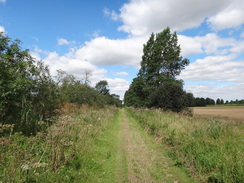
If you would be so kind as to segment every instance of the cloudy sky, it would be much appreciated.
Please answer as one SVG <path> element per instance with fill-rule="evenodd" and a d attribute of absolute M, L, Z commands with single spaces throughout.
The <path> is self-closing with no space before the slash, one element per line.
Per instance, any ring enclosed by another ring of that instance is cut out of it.
<path fill-rule="evenodd" d="M 193 93 L 195 97 L 222 98 L 226 100 L 244 99 L 244 0 L 140 0 L 91 0 L 87 1 L 73 0 L 0 0 L 0 31 L 13 39 L 18 38 L 23 42 L 22 49 L 29 49 L 34 57 L 39 60 L 43 60 L 49 67 L 53 76 L 59 68 L 64 70 L 82 80 L 84 76 L 84 72 L 88 70 L 92 72 L 91 82 L 93 86 L 100 80 L 107 80 L 112 93 L 118 94 L 123 98 L 124 93 L 128 88 L 132 80 L 136 75 L 140 66 L 143 45 L 148 39 L 152 32 L 157 33 L 168 27 L 177 32 L 182 51 L 182 56 L 190 59 L 190 64 L 181 74 L 179 78 L 185 81 L 185 90 Z"/>

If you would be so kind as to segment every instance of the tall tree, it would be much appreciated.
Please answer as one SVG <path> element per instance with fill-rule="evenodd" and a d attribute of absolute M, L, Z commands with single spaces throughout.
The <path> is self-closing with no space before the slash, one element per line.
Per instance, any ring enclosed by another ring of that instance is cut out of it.
<path fill-rule="evenodd" d="M 181 51 L 180 45 L 178 45 L 178 41 L 176 31 L 172 35 L 170 32 L 170 28 L 167 28 L 161 32 L 157 34 L 152 33 L 148 41 L 144 46 L 143 51 L 144 55 L 142 56 L 141 67 L 138 76 L 145 79 L 146 84 L 155 87 L 159 87 L 161 83 L 163 83 L 167 79 L 173 79 L 180 74 L 181 70 L 185 68 L 189 63 L 188 59 L 184 58 L 180 55 Z"/>
<path fill-rule="evenodd" d="M 191 93 L 186 93 L 187 102 L 187 106 L 189 107 L 193 107 L 197 104 L 195 104 L 195 99 L 193 94 Z"/>
<path fill-rule="evenodd" d="M 108 83 L 106 80 L 101 80 L 103 81 L 100 81 L 96 84 L 95 89 L 99 91 L 101 94 L 105 95 L 109 94 Z"/>
<path fill-rule="evenodd" d="M 177 90 L 176 88 L 183 86 L 181 81 L 177 80 L 176 77 L 180 74 L 181 70 L 185 68 L 189 63 L 189 59 L 183 58 L 180 54 L 181 52 L 180 45 L 178 45 L 178 41 L 176 31 L 172 35 L 169 28 L 167 28 L 161 32 L 157 34 L 152 33 L 147 43 L 143 47 L 143 54 L 141 64 L 141 68 L 137 76 L 133 81 L 129 89 L 125 94 L 125 101 L 124 101 L 126 105 L 132 105 L 138 107 L 151 106 L 155 103 L 149 100 L 155 99 L 155 95 L 155 90 L 162 90 L 156 92 L 156 93 L 161 93 L 169 91 L 161 91 L 168 88 L 160 86 L 171 86 L 171 91 Z M 163 106 L 161 104 L 157 104 L 157 106 Z M 183 92 L 181 93 L 185 95 L 187 93 Z M 163 98 L 160 102 L 164 102 Z M 169 83 L 175 83 L 171 85 Z M 167 105 L 170 106 L 175 106 L 173 105 Z"/>
<path fill-rule="evenodd" d="M 220 104 L 224 104 L 224 100 L 222 98 L 220 101 Z"/>
<path fill-rule="evenodd" d="M 216 104 L 219 105 L 221 104 L 221 100 L 219 98 L 216 100 Z"/>

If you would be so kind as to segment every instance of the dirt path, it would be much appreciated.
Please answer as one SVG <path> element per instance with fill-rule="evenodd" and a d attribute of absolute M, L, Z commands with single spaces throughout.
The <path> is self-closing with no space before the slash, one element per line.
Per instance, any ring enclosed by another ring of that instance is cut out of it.
<path fill-rule="evenodd" d="M 163 182 L 192 182 L 187 176 L 184 172 L 177 167 L 175 167 L 173 162 L 168 158 L 163 154 L 165 154 L 159 144 L 156 143 L 147 133 L 142 130 L 135 120 L 126 113 L 125 109 L 121 109 L 119 121 L 120 129 L 118 133 L 118 140 L 119 142 L 117 160 L 117 182 L 128 182 L 139 183 L 146 182 L 144 183 Z"/>

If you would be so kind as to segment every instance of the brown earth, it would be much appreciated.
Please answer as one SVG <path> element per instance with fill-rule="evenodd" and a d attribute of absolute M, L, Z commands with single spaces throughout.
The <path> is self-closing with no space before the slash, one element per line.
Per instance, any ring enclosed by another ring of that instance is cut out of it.
<path fill-rule="evenodd" d="M 195 107 L 193 108 L 194 114 L 194 116 L 211 116 L 216 117 L 229 119 L 233 120 L 244 121 L 244 106 L 236 106 L 234 107 Z"/>

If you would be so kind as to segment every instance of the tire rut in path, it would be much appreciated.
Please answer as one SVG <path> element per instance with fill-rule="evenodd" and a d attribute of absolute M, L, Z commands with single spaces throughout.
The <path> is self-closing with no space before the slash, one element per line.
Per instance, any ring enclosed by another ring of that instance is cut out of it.
<path fill-rule="evenodd" d="M 120 115 L 121 115 L 120 126 L 120 130 L 118 134 L 119 145 L 118 150 L 118 155 L 117 182 L 143 183 L 170 182 L 176 183 L 179 182 L 189 182 L 189 178 L 183 171 L 179 171 L 179 168 L 175 167 L 171 160 L 164 155 L 163 150 L 158 151 L 160 148 L 151 137 L 150 139 L 147 134 L 142 130 L 135 120 L 128 115 L 124 109 L 122 109 Z M 174 173 L 176 169 L 177 173 Z M 154 148 L 157 146 L 158 148 Z"/>
<path fill-rule="evenodd" d="M 128 182 L 153 182 L 150 180 L 152 180 L 149 169 L 151 166 L 150 152 L 149 152 L 147 147 L 143 139 L 139 133 L 135 128 L 133 130 L 130 128 L 134 128 L 132 126 L 129 126 L 129 120 L 124 111 L 123 109 L 122 118 L 122 127 L 121 136 L 123 136 L 124 144 L 125 157 L 127 162 L 127 174 Z"/>
<path fill-rule="evenodd" d="M 157 162 L 154 162 L 156 155 L 154 151 L 149 148 L 144 138 L 141 134 L 138 128 L 127 115 L 123 108 L 121 111 L 121 130 L 119 134 L 119 145 L 120 143 L 119 152 L 118 156 L 123 157 L 122 159 L 127 162 L 122 162 L 120 163 L 126 165 L 125 171 L 120 169 L 122 168 L 121 166 L 118 170 L 119 175 L 124 171 L 124 178 L 118 180 L 124 182 L 128 182 L 139 183 L 143 182 L 147 183 L 154 182 L 163 182 L 154 180 L 152 176 L 153 172 L 154 164 Z"/>

